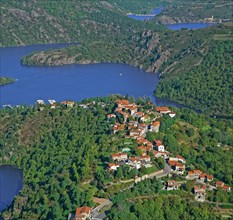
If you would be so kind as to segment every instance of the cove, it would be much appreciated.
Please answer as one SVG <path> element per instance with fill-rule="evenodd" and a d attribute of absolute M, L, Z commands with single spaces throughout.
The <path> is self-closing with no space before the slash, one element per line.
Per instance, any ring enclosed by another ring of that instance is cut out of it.
<path fill-rule="evenodd" d="M 11 204 L 14 198 L 19 192 L 22 189 L 23 183 L 22 184 L 23 179 L 23 175 L 22 170 L 21 170 L 16 167 L 8 165 L 1 165 L 0 168 L 0 211 L 4 210 L 3 209 L 7 208 L 7 206 Z"/>
<path fill-rule="evenodd" d="M 136 97 L 150 97 L 153 102 L 158 105 L 166 105 L 179 107 L 183 107 L 183 105 L 164 99 L 153 97 L 153 92 L 157 86 L 159 81 L 159 74 L 148 73 L 138 68 L 124 64 L 109 63 L 105 63 L 81 65 L 77 64 L 54 67 L 30 67 L 21 65 L 20 61 L 22 57 L 34 51 L 45 50 L 51 48 L 59 48 L 67 46 L 67 44 L 56 44 L 52 45 L 36 45 L 17 47 L 8 47 L 0 49 L 1 55 L 1 70 L 2 76 L 6 76 L 18 80 L 14 83 L 0 87 L 1 91 L 0 104 L 5 105 L 9 104 L 13 106 L 26 104 L 27 105 L 32 105 L 39 99 L 46 101 L 49 99 L 54 99 L 57 101 L 69 100 L 80 101 L 86 98 L 94 97 L 107 96 L 113 94 L 117 94 L 128 95 Z"/>
<path fill-rule="evenodd" d="M 160 8 L 156 8 L 152 10 L 149 14 L 133 14 L 131 13 L 127 14 L 128 17 L 133 19 L 142 21 L 146 20 L 150 20 L 154 18 L 154 17 L 162 12 L 163 8 L 164 7 L 158 7 Z"/>

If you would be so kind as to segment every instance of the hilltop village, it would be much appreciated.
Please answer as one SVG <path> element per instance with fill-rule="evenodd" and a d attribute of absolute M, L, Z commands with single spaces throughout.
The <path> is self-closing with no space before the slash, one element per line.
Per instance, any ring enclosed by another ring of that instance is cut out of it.
<path fill-rule="evenodd" d="M 117 178 L 120 183 L 125 183 L 132 182 L 136 184 L 147 179 L 161 179 L 163 184 L 162 190 L 166 191 L 181 190 L 185 187 L 186 183 L 192 181 L 193 185 L 192 192 L 195 200 L 199 202 L 206 202 L 207 192 L 220 190 L 227 192 L 231 192 L 231 186 L 226 185 L 225 183 L 214 178 L 214 176 L 198 169 L 190 169 L 189 162 L 183 156 L 167 150 L 165 145 L 161 139 L 155 139 L 150 142 L 147 138 L 148 133 L 159 133 L 161 125 L 165 119 L 176 117 L 176 112 L 170 108 L 165 106 L 159 107 L 154 106 L 149 101 L 145 107 L 125 99 L 116 100 L 112 111 L 106 114 L 106 120 L 112 128 L 112 135 L 120 135 L 124 137 L 126 146 L 118 151 L 109 155 L 109 159 L 105 163 L 107 164 L 106 171 L 110 175 Z M 93 208 L 86 206 L 78 207 L 75 214 L 70 214 L 68 219 L 82 219 L 84 220 L 88 218 L 97 219 L 99 207 L 103 207 L 106 203 L 111 204 L 111 200 L 105 200 L 98 206 Z M 49 100 L 51 110 L 63 106 L 69 109 L 74 107 L 76 103 L 72 101 L 65 101 L 58 103 L 54 100 Z M 80 104 L 78 106 L 85 109 L 91 108 L 97 105 L 105 108 L 108 104 L 101 102 L 97 103 L 94 101 Z M 45 107 L 43 99 L 37 101 L 39 111 L 43 111 Z M 133 142 L 137 143 L 135 148 L 126 147 Z M 123 173 L 129 174 L 127 178 L 122 178 Z"/>

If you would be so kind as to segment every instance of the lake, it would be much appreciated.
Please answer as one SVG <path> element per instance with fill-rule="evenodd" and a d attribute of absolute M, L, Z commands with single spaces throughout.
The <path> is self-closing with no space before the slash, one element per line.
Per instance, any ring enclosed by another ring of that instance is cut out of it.
<path fill-rule="evenodd" d="M 60 48 L 68 45 L 66 44 L 55 44 L 53 45 L 38 45 L 0 48 L 1 74 L 0 75 L 17 79 L 15 83 L 10 84 L 0 87 L 0 103 L 1 105 L 9 104 L 13 106 L 26 104 L 29 105 L 33 104 L 39 99 L 46 101 L 49 99 L 54 99 L 57 101 L 69 100 L 80 101 L 86 98 L 102 96 L 107 96 L 113 94 L 127 94 L 136 97 L 141 97 L 145 96 L 150 97 L 155 104 L 160 105 L 167 105 L 179 107 L 183 106 L 177 103 L 167 100 L 153 97 L 153 93 L 159 81 L 159 74 L 148 73 L 138 68 L 124 64 L 109 63 L 105 63 L 81 65 L 77 64 L 54 67 L 30 67 L 21 65 L 20 61 L 22 57 L 34 51 L 38 51 L 53 48 Z"/>
<path fill-rule="evenodd" d="M 166 27 L 172 30 L 180 30 L 184 28 L 190 29 L 192 30 L 204 28 L 214 25 L 213 23 L 179 23 L 181 24 L 176 24 L 166 25 Z"/>
<path fill-rule="evenodd" d="M 23 175 L 22 170 L 19 169 L 13 166 L 3 165 L 1 165 L 0 168 L 0 211 L 1 211 L 11 204 L 13 200 L 15 195 L 17 195 L 22 188 L 23 184 L 22 183 L 23 179 Z"/>
<path fill-rule="evenodd" d="M 158 7 L 160 8 L 156 8 L 152 10 L 149 14 L 139 14 L 141 15 L 133 14 L 131 13 L 127 15 L 128 17 L 133 19 L 142 21 L 146 20 L 150 20 L 154 18 L 154 17 L 162 12 L 163 8 L 164 7 Z"/>
<path fill-rule="evenodd" d="M 172 30 L 181 30 L 183 28 L 191 29 L 192 30 L 204 28 L 214 25 L 213 23 L 196 23 L 193 22 L 189 23 L 184 23 L 174 24 L 166 25 L 166 27 Z M 142 14 L 138 15 L 139 14 L 133 14 L 131 13 L 127 15 L 128 17 L 133 19 L 142 21 L 149 20 L 153 19 L 154 17 L 162 12 L 164 8 L 162 7 L 157 8 L 153 9 L 150 13 L 146 14 Z"/>

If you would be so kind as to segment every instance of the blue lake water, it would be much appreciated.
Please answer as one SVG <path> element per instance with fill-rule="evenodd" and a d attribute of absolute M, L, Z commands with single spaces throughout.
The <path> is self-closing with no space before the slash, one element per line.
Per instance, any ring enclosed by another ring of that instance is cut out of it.
<path fill-rule="evenodd" d="M 204 28 L 214 25 L 213 23 L 182 23 L 180 24 L 174 24 L 166 25 L 166 27 L 172 30 L 181 30 L 183 28 L 191 29 L 193 30 L 197 29 Z M 153 9 L 150 13 L 142 15 L 133 14 L 129 14 L 127 15 L 128 17 L 133 19 L 142 21 L 149 20 L 153 19 L 154 17 L 162 12 L 164 8 L 162 7 L 157 8 Z"/>
<path fill-rule="evenodd" d="M 176 24 L 166 25 L 166 27 L 172 30 L 181 30 L 183 28 L 191 29 L 192 30 L 204 28 L 214 25 L 213 23 L 183 23 L 179 24 Z"/>
<path fill-rule="evenodd" d="M 60 48 L 66 46 L 63 44 L 59 44 L 55 45 L 37 45 L 17 47 L 12 47 L 0 48 L 1 56 L 1 75 L 18 79 L 15 83 L 10 84 L 0 87 L 0 105 L 10 104 L 12 106 L 25 104 L 30 105 L 35 103 L 37 99 L 42 99 L 46 101 L 49 99 L 54 99 L 57 101 L 69 100 L 80 101 L 86 98 L 103 96 L 107 96 L 113 94 L 132 95 L 130 96 L 141 97 L 146 96 L 151 98 L 154 103 L 158 105 L 167 105 L 181 107 L 183 106 L 168 100 L 153 97 L 153 93 L 159 81 L 159 77 L 158 74 L 148 73 L 135 67 L 124 64 L 106 63 L 82 65 L 77 64 L 54 67 L 30 67 L 21 65 L 20 61 L 22 57 L 36 50 L 37 51 L 52 48 Z"/>
<path fill-rule="evenodd" d="M 1 211 L 11 204 L 13 200 L 15 195 L 17 195 L 22 188 L 23 184 L 22 183 L 23 179 L 23 175 L 22 170 L 19 169 L 13 166 L 2 165 L 1 167 L 0 165 L 0 211 Z"/>
<path fill-rule="evenodd" d="M 163 8 L 164 7 L 158 7 L 160 8 L 156 8 L 152 10 L 149 14 L 141 15 L 132 14 L 128 14 L 128 17 L 133 19 L 142 21 L 147 20 L 153 19 L 154 17 L 162 12 Z"/>

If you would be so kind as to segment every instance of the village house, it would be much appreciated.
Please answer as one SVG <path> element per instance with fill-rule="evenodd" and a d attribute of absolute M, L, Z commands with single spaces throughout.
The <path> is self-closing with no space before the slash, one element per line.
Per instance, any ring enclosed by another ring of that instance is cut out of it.
<path fill-rule="evenodd" d="M 55 109 L 56 108 L 56 104 L 51 104 L 50 107 L 51 109 Z"/>
<path fill-rule="evenodd" d="M 180 186 L 181 185 L 174 180 L 168 180 L 168 183 L 167 181 L 165 189 L 168 190 L 178 190 Z"/>
<path fill-rule="evenodd" d="M 117 168 L 121 167 L 119 166 L 121 165 L 117 164 L 110 163 L 109 166 L 109 170 L 117 170 Z"/>
<path fill-rule="evenodd" d="M 135 157 L 130 157 L 132 158 L 129 158 L 128 164 L 132 167 L 136 169 L 140 169 L 141 167 L 141 163 L 139 159 Z"/>
<path fill-rule="evenodd" d="M 146 154 L 146 152 L 148 152 L 152 150 L 152 148 L 147 146 L 139 146 L 138 145 L 137 150 L 141 150 L 142 152 Z"/>
<path fill-rule="evenodd" d="M 206 178 L 207 181 L 213 181 L 214 177 L 211 175 L 207 175 Z"/>
<path fill-rule="evenodd" d="M 116 105 L 117 103 L 118 108 L 125 108 L 123 107 L 127 106 L 131 105 L 128 100 L 116 100 Z"/>
<path fill-rule="evenodd" d="M 223 187 L 222 185 L 222 190 L 228 192 L 232 191 L 231 190 L 231 187 L 226 185 L 224 185 Z"/>
<path fill-rule="evenodd" d="M 150 116 L 147 114 L 143 116 L 139 119 L 144 123 L 146 123 L 150 121 Z"/>
<path fill-rule="evenodd" d="M 130 130 L 129 136 L 132 137 L 140 135 L 140 131 L 138 129 L 136 130 Z"/>
<path fill-rule="evenodd" d="M 127 153 L 116 153 L 118 154 L 113 154 L 111 155 L 113 160 L 116 161 L 114 160 L 120 161 L 129 159 L 128 158 L 128 157 Z"/>
<path fill-rule="evenodd" d="M 84 207 L 80 207 L 76 209 L 76 213 L 74 219 L 75 220 L 85 220 L 90 217 L 91 212 L 91 208 L 86 206 L 82 206 Z"/>
<path fill-rule="evenodd" d="M 169 156 L 169 152 L 166 152 L 156 151 L 155 150 L 152 152 L 155 158 L 163 157 L 163 158 L 167 159 Z"/>
<path fill-rule="evenodd" d="M 138 145 L 146 145 L 148 147 L 153 148 L 153 144 L 149 141 L 142 137 L 139 137 L 138 139 L 137 137 L 137 141 Z"/>
<path fill-rule="evenodd" d="M 201 173 L 199 177 L 199 178 L 201 181 L 205 181 L 206 177 L 206 174 L 205 173 Z"/>
<path fill-rule="evenodd" d="M 151 124 L 150 129 L 150 131 L 153 132 L 157 132 L 158 134 L 160 126 L 160 122 L 159 121 L 155 121 Z"/>
<path fill-rule="evenodd" d="M 202 173 L 202 171 L 200 170 L 194 170 L 192 171 L 188 171 L 188 175 L 185 177 L 188 179 L 194 179 L 194 178 L 198 179 Z"/>
<path fill-rule="evenodd" d="M 138 121 L 129 121 L 128 126 L 129 128 L 129 126 L 132 127 L 137 127 L 138 125 Z"/>
<path fill-rule="evenodd" d="M 139 157 L 140 161 L 144 162 L 147 163 L 145 162 L 150 162 L 151 160 L 150 156 L 146 155 L 145 156 L 141 156 Z"/>
<path fill-rule="evenodd" d="M 174 173 L 178 174 L 183 175 L 185 170 L 185 165 L 177 162 L 178 161 L 172 161 L 168 160 L 168 164 L 169 164 Z"/>
<path fill-rule="evenodd" d="M 172 112 L 168 113 L 171 118 L 175 117 L 176 116 L 176 112 Z"/>
<path fill-rule="evenodd" d="M 224 182 L 218 181 L 215 183 L 216 188 L 224 186 Z"/>
<path fill-rule="evenodd" d="M 115 118 L 116 118 L 116 115 L 114 114 L 108 114 L 107 117 L 108 119 Z"/>
<path fill-rule="evenodd" d="M 188 171 L 188 173 L 186 177 L 188 179 L 194 179 L 195 178 L 194 173 L 193 171 Z"/>
<path fill-rule="evenodd" d="M 126 129 L 125 128 L 125 124 L 116 123 L 113 127 L 113 130 L 114 134 L 119 131 L 122 130 Z"/>
<path fill-rule="evenodd" d="M 194 175 L 194 179 L 195 177 L 197 180 L 202 173 L 202 171 L 200 170 L 195 170 L 193 171 Z"/>
<path fill-rule="evenodd" d="M 130 112 L 131 116 L 134 115 L 137 111 L 137 107 L 131 106 L 129 106 L 128 109 Z"/>
<path fill-rule="evenodd" d="M 200 193 L 205 193 L 206 191 L 206 186 L 204 185 L 196 186 L 198 185 L 194 186 L 194 192 L 195 194 Z"/>
<path fill-rule="evenodd" d="M 228 191 L 227 192 L 231 191 L 231 187 L 226 185 L 225 184 L 225 183 L 221 181 L 217 181 L 215 184 L 216 188 L 220 188 L 224 191 Z"/>
<path fill-rule="evenodd" d="M 66 106 L 67 107 L 73 107 L 74 106 L 74 102 L 72 101 L 64 101 L 62 102 L 61 103 L 61 104 Z"/>
<path fill-rule="evenodd" d="M 158 112 L 162 114 L 166 114 L 171 112 L 171 111 L 168 107 L 162 106 L 161 107 L 157 107 L 156 110 Z"/>
<path fill-rule="evenodd" d="M 133 118 L 134 117 L 142 118 L 140 117 L 144 116 L 144 113 L 142 112 L 137 112 L 133 114 Z"/>
<path fill-rule="evenodd" d="M 164 145 L 163 145 L 161 140 L 156 140 L 155 142 L 155 146 L 156 150 L 160 152 L 164 152 L 165 150 L 165 149 Z"/>
<path fill-rule="evenodd" d="M 182 156 L 178 155 L 175 157 L 170 157 L 169 160 L 173 161 L 177 161 L 182 163 L 186 163 L 186 161 Z"/>
<path fill-rule="evenodd" d="M 202 186 L 194 186 L 194 188 L 195 200 L 200 202 L 204 202 L 205 200 L 206 190 L 206 186 L 204 185 L 200 185 Z"/>

